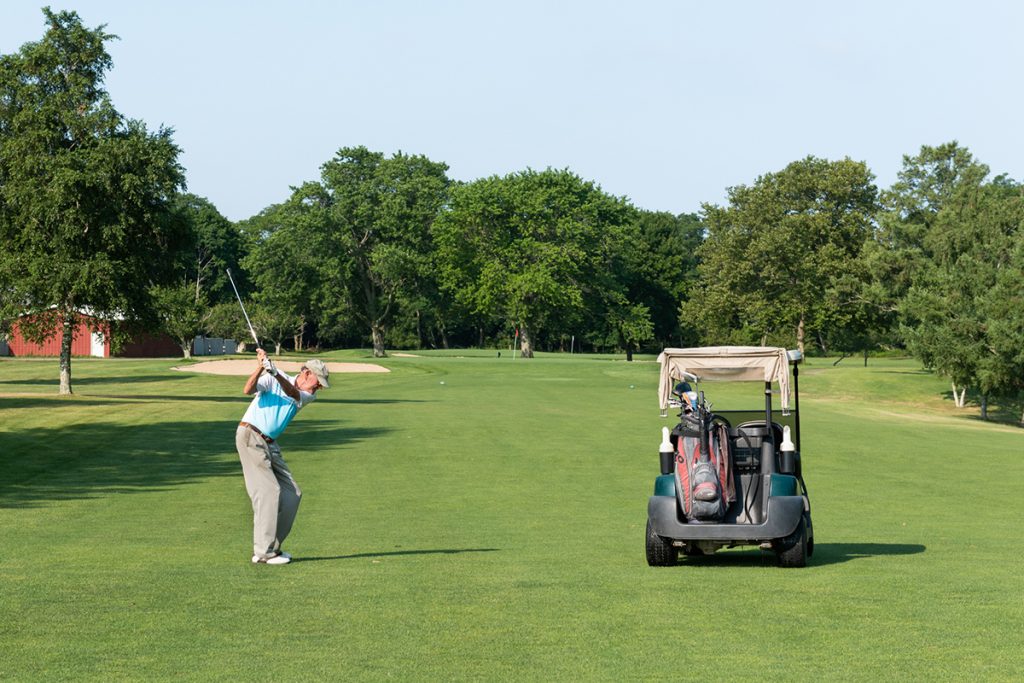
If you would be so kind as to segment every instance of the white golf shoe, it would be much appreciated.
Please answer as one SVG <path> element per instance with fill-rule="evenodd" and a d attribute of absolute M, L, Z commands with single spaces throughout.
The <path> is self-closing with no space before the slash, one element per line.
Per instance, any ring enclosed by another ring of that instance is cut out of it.
<path fill-rule="evenodd" d="M 279 565 L 288 564 L 291 560 L 291 556 L 285 553 L 280 553 L 276 555 L 268 557 L 261 557 L 257 555 L 253 555 L 252 560 L 252 564 L 258 564 Z"/>

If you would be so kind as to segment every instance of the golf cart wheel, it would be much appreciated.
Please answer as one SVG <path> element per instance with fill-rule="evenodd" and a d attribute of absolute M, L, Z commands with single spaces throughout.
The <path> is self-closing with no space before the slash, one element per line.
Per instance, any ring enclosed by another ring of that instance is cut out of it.
<path fill-rule="evenodd" d="M 646 558 L 649 566 L 673 566 L 677 564 L 678 556 L 678 550 L 672 544 L 653 532 L 650 520 L 648 518 L 646 532 Z"/>
<path fill-rule="evenodd" d="M 791 535 L 780 539 L 772 540 L 772 547 L 776 555 L 779 566 L 789 568 L 800 568 L 806 566 L 808 554 L 808 540 L 805 520 L 802 515 L 797 527 Z"/>

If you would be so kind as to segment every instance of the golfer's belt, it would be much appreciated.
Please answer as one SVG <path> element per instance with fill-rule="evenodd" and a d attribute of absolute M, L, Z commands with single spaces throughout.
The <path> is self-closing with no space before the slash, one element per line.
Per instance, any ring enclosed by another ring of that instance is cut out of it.
<path fill-rule="evenodd" d="M 245 427 L 253 431 L 265 441 L 269 444 L 274 443 L 274 439 L 271 438 L 266 435 L 255 426 L 245 421 L 240 421 L 239 426 Z"/>

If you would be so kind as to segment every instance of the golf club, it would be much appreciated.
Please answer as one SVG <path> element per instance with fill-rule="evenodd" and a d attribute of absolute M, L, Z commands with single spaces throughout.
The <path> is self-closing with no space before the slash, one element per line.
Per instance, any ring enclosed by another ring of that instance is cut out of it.
<path fill-rule="evenodd" d="M 241 308 L 247 324 L 255 343 L 256 343 L 257 348 L 261 348 L 258 338 L 245 309 L 229 268 L 227 268 L 226 271 Z"/>

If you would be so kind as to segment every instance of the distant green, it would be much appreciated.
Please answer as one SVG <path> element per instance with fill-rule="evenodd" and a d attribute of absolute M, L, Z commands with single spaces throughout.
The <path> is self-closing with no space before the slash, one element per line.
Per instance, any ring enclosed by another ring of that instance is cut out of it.
<path fill-rule="evenodd" d="M 657 364 L 602 357 L 541 354 L 529 362 L 486 351 L 383 358 L 388 374 L 336 375 L 320 399 L 300 414 L 280 442 L 305 495 L 288 549 L 299 560 L 284 568 L 249 565 L 251 512 L 233 446 L 234 426 L 245 408 L 241 378 L 173 371 L 180 361 L 75 360 L 75 396 L 57 397 L 56 360 L 0 360 L 0 609 L 0 680 L 85 680 L 1016 680 L 1024 668 L 1020 639 L 1024 590 L 1017 534 L 1024 519 L 1024 429 L 976 420 L 976 411 L 953 409 L 947 384 L 910 361 L 812 359 L 800 371 L 804 472 L 813 503 L 816 551 L 807 569 L 781 569 L 758 549 L 734 549 L 665 569 L 646 566 L 643 547 L 646 506 L 658 468 Z M 705 384 L 709 399 L 722 407 L 735 391 Z M 338 352 L 327 359 L 370 361 L 368 352 Z"/>

